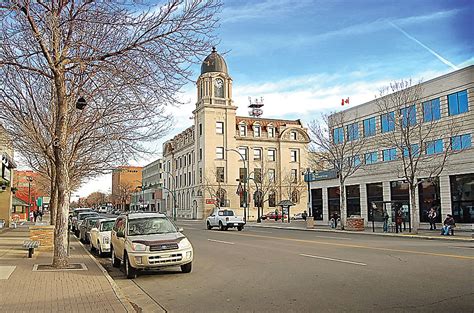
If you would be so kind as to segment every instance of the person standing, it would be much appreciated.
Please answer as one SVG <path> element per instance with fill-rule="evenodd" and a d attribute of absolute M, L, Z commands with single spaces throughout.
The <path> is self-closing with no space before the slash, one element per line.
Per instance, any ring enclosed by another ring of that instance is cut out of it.
<path fill-rule="evenodd" d="M 436 230 L 436 220 L 437 214 L 436 209 L 433 205 L 430 210 L 428 214 L 428 217 L 430 225 L 430 230 Z"/>
<path fill-rule="evenodd" d="M 384 207 L 383 214 L 383 222 L 384 220 L 383 228 L 383 232 L 388 232 L 388 224 L 389 216 L 386 209 Z"/>
<path fill-rule="evenodd" d="M 33 212 L 34 220 L 35 224 L 36 223 L 38 216 L 38 212 L 39 211 L 35 210 Z"/>
<path fill-rule="evenodd" d="M 397 234 L 398 232 L 402 233 L 402 227 L 403 217 L 403 213 L 401 209 L 402 208 L 399 208 L 396 213 L 396 230 Z"/>

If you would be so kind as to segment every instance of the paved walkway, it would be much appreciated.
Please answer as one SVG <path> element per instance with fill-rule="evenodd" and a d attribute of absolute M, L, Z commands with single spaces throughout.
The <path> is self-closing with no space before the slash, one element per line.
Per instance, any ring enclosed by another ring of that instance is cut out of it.
<path fill-rule="evenodd" d="M 52 264 L 52 251 L 35 251 L 33 258 L 27 258 L 28 251 L 22 248 L 23 241 L 29 237 L 28 223 L 18 228 L 0 232 L 0 311 L 7 312 L 136 312 L 113 281 L 89 255 L 75 238 L 71 235 L 71 252 L 70 263 L 83 263 L 88 269 L 83 271 L 50 271 L 34 272 L 33 268 L 35 264 Z"/>
<path fill-rule="evenodd" d="M 384 233 L 381 228 L 375 228 L 375 232 L 372 231 L 372 227 L 367 228 L 363 231 L 349 231 L 329 228 L 329 226 L 321 225 L 316 225 L 311 229 L 306 228 L 306 222 L 301 220 L 293 220 L 289 223 L 285 222 L 270 220 L 264 220 L 262 223 L 248 222 L 246 226 L 249 227 L 275 228 L 308 231 L 332 232 L 339 233 L 348 233 L 370 235 L 389 236 L 393 236 L 407 238 L 413 238 L 437 240 L 469 241 L 474 242 L 473 233 L 472 231 L 465 231 L 455 230 L 455 236 L 444 236 L 440 235 L 440 230 L 433 231 L 427 230 L 419 230 L 418 234 L 412 234 L 407 231 L 402 233 Z"/>

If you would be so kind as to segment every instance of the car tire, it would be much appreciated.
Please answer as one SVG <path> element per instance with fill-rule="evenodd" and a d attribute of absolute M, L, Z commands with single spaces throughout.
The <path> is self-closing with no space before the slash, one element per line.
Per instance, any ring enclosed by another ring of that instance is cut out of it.
<path fill-rule="evenodd" d="M 120 259 L 116 258 L 115 253 L 113 248 L 111 248 L 111 254 L 112 266 L 117 268 L 120 267 L 121 263 Z"/>
<path fill-rule="evenodd" d="M 222 232 L 223 230 L 224 232 L 225 228 L 221 221 L 219 221 L 219 228 Z"/>
<path fill-rule="evenodd" d="M 209 221 L 207 221 L 207 229 L 210 230 L 212 229 L 212 227 Z"/>
<path fill-rule="evenodd" d="M 238 231 L 242 231 L 244 227 L 245 226 L 239 226 L 237 227 Z"/>
<path fill-rule="evenodd" d="M 128 255 L 125 252 L 124 254 L 124 262 L 125 272 L 127 279 L 135 279 L 137 276 L 137 270 L 130 264 Z"/>
<path fill-rule="evenodd" d="M 183 273 L 190 273 L 192 270 L 192 262 L 185 264 L 180 266 Z"/>

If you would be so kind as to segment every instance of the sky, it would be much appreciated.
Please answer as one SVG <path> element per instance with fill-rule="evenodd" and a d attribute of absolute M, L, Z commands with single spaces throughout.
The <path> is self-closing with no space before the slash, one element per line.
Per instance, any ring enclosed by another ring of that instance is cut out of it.
<path fill-rule="evenodd" d="M 301 119 L 305 125 L 324 113 L 342 109 L 340 99 L 350 97 L 350 107 L 372 100 L 383 86 L 387 86 L 391 81 L 403 79 L 427 80 L 469 65 L 474 64 L 474 27 L 473 23 L 474 7 L 472 1 L 444 0 L 345 0 L 248 0 L 225 0 L 220 16 L 220 26 L 215 30 L 220 42 L 216 44 L 217 50 L 225 58 L 229 73 L 233 80 L 233 97 L 239 116 L 248 116 L 249 97 L 264 99 L 263 118 Z M 183 88 L 183 106 L 170 112 L 174 115 L 176 127 L 156 145 L 160 152 L 162 143 L 192 125 L 191 117 L 196 99 L 195 85 L 190 83 Z M 94 191 L 110 192 L 112 179 L 110 173 L 85 183 L 74 195 L 83 197 Z M 136 161 L 131 160 L 129 164 L 142 166 L 162 156 L 158 152 L 156 156 Z M 200 64 L 195 64 L 195 81 L 199 76 Z"/>

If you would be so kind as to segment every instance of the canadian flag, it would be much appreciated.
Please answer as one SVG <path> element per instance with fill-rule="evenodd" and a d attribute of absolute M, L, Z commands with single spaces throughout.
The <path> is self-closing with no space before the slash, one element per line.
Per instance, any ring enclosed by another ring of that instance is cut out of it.
<path fill-rule="evenodd" d="M 344 104 L 349 104 L 349 97 L 345 98 L 347 99 L 341 99 L 341 105 L 344 106 Z"/>

